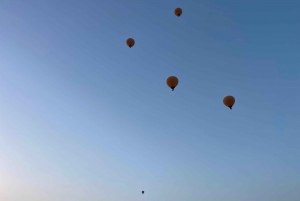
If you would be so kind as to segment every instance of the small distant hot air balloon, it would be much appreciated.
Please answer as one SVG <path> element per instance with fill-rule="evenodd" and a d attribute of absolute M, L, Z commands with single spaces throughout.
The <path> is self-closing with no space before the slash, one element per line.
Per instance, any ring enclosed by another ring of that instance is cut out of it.
<path fill-rule="evenodd" d="M 174 90 L 178 84 L 179 82 L 178 78 L 175 76 L 170 76 L 167 80 L 166 82 L 168 86 L 172 89 L 173 92 Z"/>
<path fill-rule="evenodd" d="M 126 43 L 130 48 L 134 46 L 135 44 L 135 43 L 134 39 L 130 38 L 128 38 L 126 42 Z"/>
<path fill-rule="evenodd" d="M 224 105 L 230 108 L 231 110 L 232 108 L 235 103 L 235 98 L 234 97 L 229 95 L 230 96 L 226 96 L 223 100 Z"/>
<path fill-rule="evenodd" d="M 179 17 L 180 16 L 182 15 L 182 9 L 181 8 L 177 8 L 174 10 L 174 14 Z"/>
<path fill-rule="evenodd" d="M 144 191 L 142 191 L 142 194 L 144 194 Z"/>

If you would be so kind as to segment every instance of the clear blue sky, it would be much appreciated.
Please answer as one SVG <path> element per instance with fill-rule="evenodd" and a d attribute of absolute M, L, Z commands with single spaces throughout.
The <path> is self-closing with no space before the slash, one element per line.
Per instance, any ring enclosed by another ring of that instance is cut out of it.
<path fill-rule="evenodd" d="M 173 0 L 162 1 L 120 0 L 101 1 L 91 0 L 1 0 L 0 5 L 0 200 L 11 201 L 165 201 L 221 201 L 300 201 L 300 193 L 300 1 L 252 0 L 211 1 Z M 166 86 L 166 78 L 172 75 L 179 77 L 179 85 L 173 92 Z M 236 101 L 232 111 L 223 105 L 222 100 L 226 95 L 235 95 Z M 129 36 L 136 40 L 135 46 L 131 49 L 126 46 L 126 40 Z M 181 17 L 176 17 L 173 12 L 176 7 L 180 7 L 184 10 Z"/>

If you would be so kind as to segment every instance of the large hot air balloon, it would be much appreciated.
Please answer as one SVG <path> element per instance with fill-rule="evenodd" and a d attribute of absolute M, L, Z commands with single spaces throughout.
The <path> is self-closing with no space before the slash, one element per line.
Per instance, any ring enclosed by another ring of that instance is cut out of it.
<path fill-rule="evenodd" d="M 128 38 L 126 42 L 126 43 L 130 48 L 134 46 L 135 44 L 135 43 L 134 39 L 130 38 Z"/>
<path fill-rule="evenodd" d="M 235 98 L 234 97 L 229 95 L 230 96 L 226 96 L 223 100 L 224 105 L 230 108 L 231 110 L 235 102 Z"/>
<path fill-rule="evenodd" d="M 142 194 L 144 194 L 144 191 L 142 191 Z"/>
<path fill-rule="evenodd" d="M 179 82 L 179 81 L 177 77 L 175 76 L 170 76 L 167 80 L 166 82 L 168 86 L 172 89 L 173 92 L 175 88 L 178 84 Z"/>
<path fill-rule="evenodd" d="M 182 9 L 181 8 L 177 8 L 174 10 L 174 14 L 179 17 L 180 16 L 182 15 Z"/>

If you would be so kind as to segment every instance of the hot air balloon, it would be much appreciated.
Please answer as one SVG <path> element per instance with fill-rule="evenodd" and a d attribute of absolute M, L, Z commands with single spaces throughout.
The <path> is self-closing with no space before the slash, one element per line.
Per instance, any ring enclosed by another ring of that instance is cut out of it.
<path fill-rule="evenodd" d="M 130 38 L 128 38 L 126 42 L 126 43 L 130 48 L 134 46 L 135 44 L 135 43 L 134 39 Z"/>
<path fill-rule="evenodd" d="M 170 76 L 167 80 L 166 82 L 168 86 L 172 89 L 173 92 L 175 88 L 178 84 L 179 82 L 179 81 L 177 77 L 175 76 Z"/>
<path fill-rule="evenodd" d="M 231 110 L 235 102 L 235 98 L 234 97 L 229 95 L 230 96 L 226 96 L 223 100 L 224 105 L 230 108 Z"/>
<path fill-rule="evenodd" d="M 144 194 L 144 191 L 142 191 L 142 194 Z"/>
<path fill-rule="evenodd" d="M 182 9 L 181 8 L 177 8 L 174 10 L 174 14 L 179 17 L 179 15 L 180 17 L 182 13 Z"/>

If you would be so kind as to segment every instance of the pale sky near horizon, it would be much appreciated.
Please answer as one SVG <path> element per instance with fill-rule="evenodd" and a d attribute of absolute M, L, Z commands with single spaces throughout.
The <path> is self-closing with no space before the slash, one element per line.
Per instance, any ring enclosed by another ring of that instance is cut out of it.
<path fill-rule="evenodd" d="M 121 0 L 102 1 L 90 0 L 64 1 L 60 0 L 0 0 L 0 201 L 11 201 L 200 201 L 300 201 L 300 1 L 254 0 L 212 1 L 172 0 L 161 1 Z M 179 77 L 179 85 L 173 92 L 166 86 L 166 78 L 172 75 Z M 237 101 L 232 110 L 225 107 L 222 100 L 226 95 L 234 95 Z M 126 46 L 126 40 L 131 36 L 137 43 L 131 49 Z M 173 12 L 176 7 L 181 7 L 183 11 L 182 17 L 176 17 Z"/>

